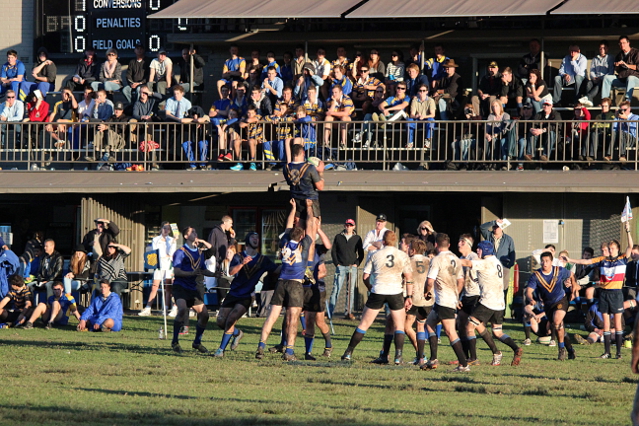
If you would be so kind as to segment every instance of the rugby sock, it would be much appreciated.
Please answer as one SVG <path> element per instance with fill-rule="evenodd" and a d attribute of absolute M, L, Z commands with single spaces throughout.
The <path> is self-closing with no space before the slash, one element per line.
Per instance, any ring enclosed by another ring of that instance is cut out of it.
<path fill-rule="evenodd" d="M 265 349 L 266 347 L 266 342 L 264 341 L 260 341 L 258 345 L 258 348 Z"/>
<path fill-rule="evenodd" d="M 557 333 L 554 327 L 552 327 L 551 330 L 551 339 L 556 342 L 557 342 Z"/>
<path fill-rule="evenodd" d="M 464 355 L 462 347 L 461 342 L 458 338 L 451 343 L 451 347 L 452 347 L 459 361 L 459 365 L 465 367 L 467 366 L 467 360 L 465 355 Z"/>
<path fill-rule="evenodd" d="M 491 350 L 493 354 L 495 354 L 499 353 L 499 350 L 498 350 L 494 341 L 491 334 L 485 328 L 483 332 L 479 333 L 483 340 L 484 340 Z"/>
<path fill-rule="evenodd" d="M 467 348 L 469 353 L 469 359 L 477 360 L 476 345 L 476 338 L 475 336 L 471 336 L 467 338 L 466 343 Z"/>
<path fill-rule="evenodd" d="M 384 334 L 383 348 L 383 352 L 384 356 L 388 356 L 392 342 L 394 337 L 393 334 Z"/>
<path fill-rule="evenodd" d="M 436 333 L 430 333 L 429 332 L 428 337 L 430 348 L 431 355 L 429 360 L 433 360 L 437 359 L 438 342 Z"/>
<path fill-rule="evenodd" d="M 300 319 L 301 325 L 303 330 L 306 330 L 306 320 L 304 312 L 302 312 L 301 316 L 300 314 Z"/>
<path fill-rule="evenodd" d="M 620 355 L 621 353 L 621 349 L 623 346 L 623 331 L 616 331 L 615 335 L 616 339 L 616 347 L 617 345 L 616 351 L 617 355 Z"/>
<path fill-rule="evenodd" d="M 604 337 L 605 353 L 607 353 L 609 354 L 611 350 L 611 335 L 610 331 L 604 331 Z"/>
<path fill-rule="evenodd" d="M 460 340 L 462 345 L 462 350 L 463 350 L 466 357 L 468 358 L 469 356 L 469 344 L 468 339 L 464 336 L 465 337 L 460 336 Z"/>
<path fill-rule="evenodd" d="M 397 330 L 394 335 L 394 339 L 395 347 L 396 351 L 400 351 L 400 354 L 403 349 L 405 337 L 405 332 L 401 330 Z"/>
<path fill-rule="evenodd" d="M 587 302 L 588 309 L 590 309 L 590 308 L 594 303 L 594 298 L 590 298 L 592 299 L 588 299 Z"/>
<path fill-rule="evenodd" d="M 440 339 L 441 336 L 442 326 L 443 325 L 439 324 L 436 327 L 436 334 L 438 339 Z"/>
<path fill-rule="evenodd" d="M 234 330 L 232 334 L 233 337 L 237 337 L 238 336 L 240 332 L 239 328 L 235 327 L 234 326 Z"/>
<path fill-rule="evenodd" d="M 558 348 L 561 349 L 565 347 L 565 343 L 563 342 L 559 342 L 558 344 Z"/>
<path fill-rule="evenodd" d="M 513 351 L 517 351 L 519 348 L 518 346 L 510 336 L 506 334 L 503 334 L 499 339 L 500 341 L 510 347 Z"/>
<path fill-rule="evenodd" d="M 287 345 L 286 335 L 283 332 L 281 336 L 281 340 L 280 345 L 283 347 L 281 348 L 285 348 Z"/>
<path fill-rule="evenodd" d="M 306 334 L 304 338 L 305 340 L 306 353 L 311 355 L 313 346 L 314 340 L 314 335 L 312 335 Z"/>
<path fill-rule="evenodd" d="M 568 351 L 569 352 L 574 352 L 570 338 L 569 334 L 564 330 L 564 343 L 565 347 Z"/>
<path fill-rule="evenodd" d="M 287 345 L 286 348 L 285 353 L 289 355 L 294 355 L 294 346 L 292 345 Z"/>
<path fill-rule="evenodd" d="M 325 348 L 330 348 L 332 347 L 332 343 L 330 335 L 330 332 L 322 333 L 322 334 L 325 340 Z"/>
<path fill-rule="evenodd" d="M 530 339 L 531 328 L 531 324 L 530 322 L 526 322 L 524 323 L 524 327 L 525 335 L 526 339 Z"/>
<path fill-rule="evenodd" d="M 196 323 L 196 334 L 195 338 L 193 342 L 195 344 L 200 344 L 201 342 L 202 336 L 205 330 L 205 327 L 203 327 L 198 323 Z"/>
<path fill-rule="evenodd" d="M 183 325 L 183 321 L 174 320 L 173 338 L 172 343 L 173 344 L 177 344 L 179 341 L 179 333 Z"/>
<path fill-rule="evenodd" d="M 223 336 L 222 341 L 220 345 L 220 349 L 225 350 L 232 337 L 233 337 L 233 333 L 231 332 L 225 332 Z"/>
<path fill-rule="evenodd" d="M 353 349 L 360 343 L 364 336 L 366 332 L 366 331 L 356 328 L 355 332 L 353 334 L 349 343 L 347 351 L 352 352 Z"/>
<path fill-rule="evenodd" d="M 417 332 L 416 336 L 417 340 L 417 353 L 416 355 L 418 359 L 424 358 L 424 350 L 426 337 L 426 333 L 424 332 Z"/>

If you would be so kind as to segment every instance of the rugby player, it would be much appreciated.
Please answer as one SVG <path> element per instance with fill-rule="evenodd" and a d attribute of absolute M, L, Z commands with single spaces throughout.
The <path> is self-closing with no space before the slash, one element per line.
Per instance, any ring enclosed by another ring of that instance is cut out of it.
<path fill-rule="evenodd" d="M 513 350 L 514 356 L 511 365 L 515 366 L 520 364 L 523 350 L 517 346 L 513 339 L 502 331 L 505 308 L 505 301 L 503 295 L 503 266 L 494 254 L 494 246 L 490 241 L 485 240 L 478 244 L 477 253 L 480 259 L 470 261 L 465 259 L 461 261 L 463 266 L 472 268 L 472 272 L 477 278 L 481 293 L 479 300 L 473 308 L 468 320 L 467 329 L 470 357 L 468 361 L 470 365 L 476 364 L 477 359 L 475 329 L 487 344 L 493 353 L 492 366 L 500 366 L 503 354 L 498 350 L 492 337 L 486 330 L 486 324 L 491 323 L 493 335 Z"/>
<path fill-rule="evenodd" d="M 622 318 L 624 310 L 624 304 L 622 288 L 627 264 L 631 257 L 633 244 L 629 222 L 625 222 L 625 229 L 627 234 L 628 246 L 624 253 L 620 253 L 620 243 L 615 240 L 608 242 L 609 259 L 602 256 L 595 258 L 574 260 L 564 257 L 567 262 L 584 265 L 594 265 L 600 269 L 600 281 L 599 310 L 603 315 L 605 353 L 599 357 L 605 359 L 611 358 L 611 327 L 609 314 L 614 314 L 614 324 L 616 343 L 616 358 L 620 360 L 623 343 L 623 335 Z"/>
<path fill-rule="evenodd" d="M 425 293 L 427 274 L 430 264 L 430 259 L 424 255 L 426 248 L 426 243 L 422 240 L 416 239 L 411 242 L 408 255 L 409 254 L 411 262 L 411 267 L 413 271 L 413 281 L 412 306 L 406 314 L 405 327 L 405 332 L 409 339 L 416 339 L 416 359 L 414 364 L 420 366 L 424 364 L 424 350 L 426 337 L 425 328 L 426 319 L 431 310 L 434 303 L 434 297 L 430 292 L 427 296 Z M 412 327 L 417 320 L 417 332 L 416 335 Z"/>
<path fill-rule="evenodd" d="M 464 285 L 463 269 L 459 258 L 450 251 L 450 239 L 447 234 L 439 233 L 436 238 L 436 247 L 438 254 L 431 260 L 426 289 L 426 294 L 434 289 L 435 297 L 435 304 L 427 319 L 427 328 L 431 354 L 430 359 L 419 368 L 426 370 L 433 370 L 437 368 L 439 363 L 437 358 L 438 340 L 435 331 L 436 325 L 441 322 L 458 360 L 458 365 L 454 370 L 461 372 L 470 371 L 459 337 L 455 328 L 455 316 L 459 301 L 459 297 Z"/>
<path fill-rule="evenodd" d="M 578 290 L 578 286 L 574 280 L 574 275 L 566 269 L 560 266 L 553 266 L 553 255 L 549 252 L 545 252 L 540 255 L 541 267 L 532 274 L 527 284 L 526 293 L 527 300 L 530 305 L 534 302 L 534 291 L 538 289 L 538 294 L 543 303 L 547 318 L 551 323 L 557 337 L 558 343 L 558 360 L 563 361 L 568 357 L 568 359 L 575 359 L 575 353 L 569 338 L 565 339 L 565 333 L 563 321 L 569 306 L 569 302 L 573 299 Z M 564 283 L 570 283 L 572 291 L 568 293 L 564 287 Z"/>
<path fill-rule="evenodd" d="M 304 301 L 304 293 L 302 285 L 305 276 L 310 250 L 314 250 L 314 245 L 311 236 L 315 234 L 315 221 L 313 217 L 313 201 L 306 199 L 307 210 L 306 231 L 298 227 L 293 227 L 296 213 L 296 199 L 290 199 L 291 211 L 288 217 L 286 230 L 280 242 L 280 254 L 282 261 L 280 276 L 273 296 L 271 300 L 271 309 L 262 329 L 260 341 L 255 355 L 258 360 L 263 358 L 267 340 L 274 324 L 277 320 L 284 306 L 286 307 L 287 325 L 282 331 L 286 338 L 286 348 L 282 356 L 284 361 L 293 361 L 297 360 L 294 353 L 294 344 L 297 333 L 298 324 Z"/>
<path fill-rule="evenodd" d="M 251 296 L 261 276 L 266 272 L 278 272 L 279 267 L 268 258 L 257 251 L 260 245 L 260 238 L 258 232 L 249 232 L 245 238 L 245 248 L 243 252 L 234 255 L 229 268 L 229 275 L 235 277 L 231 283 L 231 287 L 217 315 L 217 325 L 224 330 L 224 334 L 220 346 L 215 352 L 214 357 L 223 357 L 228 344 L 232 339 L 231 350 L 236 350 L 244 333 L 236 327 L 237 322 L 247 312 L 252 300 Z"/>
<path fill-rule="evenodd" d="M 472 247 L 474 240 L 470 234 L 462 234 L 459 239 L 458 244 L 459 253 L 461 254 L 460 259 L 468 260 L 467 266 L 463 266 L 464 276 L 464 287 L 461 299 L 461 310 L 458 310 L 457 321 L 457 327 L 466 357 L 470 357 L 469 339 L 466 333 L 468 326 L 468 318 L 477 303 L 480 295 L 480 291 L 476 276 L 471 272 L 470 261 L 479 259 L 476 253 L 472 251 Z M 470 366 L 474 363 L 469 361 Z"/>
<path fill-rule="evenodd" d="M 80 317 L 75 300 L 71 294 L 64 294 L 64 283 L 57 281 L 52 286 L 53 295 L 49 297 L 46 303 L 39 303 L 31 316 L 24 326 L 25 329 L 31 329 L 36 320 L 41 317 L 45 324 L 45 329 L 50 330 L 54 325 L 67 325 L 70 314 L 74 315 L 79 322 L 81 317 Z"/>
<path fill-rule="evenodd" d="M 412 276 L 412 269 L 408 255 L 395 247 L 397 240 L 396 234 L 392 231 L 387 231 L 383 237 L 383 248 L 377 251 L 368 259 L 364 269 L 363 280 L 370 293 L 363 312 L 361 321 L 352 336 L 348 346 L 341 358 L 343 360 L 350 361 L 355 347 L 360 343 L 368 329 L 372 324 L 385 303 L 388 303 L 391 313 L 394 329 L 395 353 L 394 362 L 397 366 L 403 362 L 402 354 L 405 335 L 404 329 L 405 311 L 410 309 L 412 305 L 411 297 L 413 293 Z M 406 298 L 403 300 L 403 284 L 402 275 L 406 284 Z M 371 276 L 375 277 L 371 285 Z"/>
<path fill-rule="evenodd" d="M 188 226 L 181 231 L 186 242 L 180 249 L 176 250 L 173 256 L 174 275 L 173 294 L 178 311 L 174 321 L 173 339 L 171 345 L 175 352 L 182 353 L 182 349 L 179 343 L 179 334 L 182 327 L 188 322 L 189 308 L 193 309 L 197 314 L 196 335 L 191 347 L 202 353 L 210 352 L 200 343 L 209 318 L 207 308 L 203 301 L 203 286 L 198 286 L 196 280 L 199 275 L 211 276 L 215 274 L 204 267 L 205 256 L 202 252 L 211 248 L 211 244 L 204 240 L 198 239 L 196 230 L 192 227 Z"/>

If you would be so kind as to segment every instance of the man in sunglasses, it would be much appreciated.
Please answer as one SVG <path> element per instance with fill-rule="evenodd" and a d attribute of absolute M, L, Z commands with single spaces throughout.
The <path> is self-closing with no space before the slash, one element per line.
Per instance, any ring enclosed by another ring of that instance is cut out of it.
<path fill-rule="evenodd" d="M 626 150 L 636 144 L 637 138 L 637 131 L 639 116 L 631 112 L 630 101 L 625 101 L 620 104 L 616 119 L 618 122 L 613 123 L 611 147 L 610 152 L 614 152 L 614 147 L 617 142 L 619 146 L 619 161 L 623 163 L 627 162 L 626 154 Z M 604 158 L 608 161 L 610 161 L 612 157 L 608 156 Z"/>
<path fill-rule="evenodd" d="M 6 123 L 23 121 L 24 113 L 24 106 L 23 102 L 16 98 L 17 96 L 16 92 L 12 90 L 8 90 L 6 93 L 6 100 L 0 107 L 0 123 L 4 123 L 1 126 L 1 134 L 2 146 L 5 146 L 6 131 L 9 130 L 9 136 L 10 140 L 14 137 L 14 130 L 9 128 L 14 126 L 5 125 Z M 20 132 L 20 126 L 15 126 L 15 132 Z"/>

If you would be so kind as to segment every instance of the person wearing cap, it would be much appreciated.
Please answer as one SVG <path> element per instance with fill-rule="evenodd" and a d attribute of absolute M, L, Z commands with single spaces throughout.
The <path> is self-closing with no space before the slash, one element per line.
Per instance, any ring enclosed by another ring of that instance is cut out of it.
<path fill-rule="evenodd" d="M 301 101 L 305 101 L 307 98 L 307 92 L 309 87 L 313 86 L 320 90 L 320 88 L 324 83 L 322 77 L 316 74 L 316 69 L 314 64 L 310 62 L 306 62 L 303 66 L 301 75 L 297 79 L 296 85 L 295 85 L 293 93 L 295 97 Z"/>
<path fill-rule="evenodd" d="M 130 118 L 124 114 L 124 104 L 121 102 L 117 102 L 114 107 L 114 114 L 104 122 L 98 124 L 94 139 L 94 149 L 96 153 L 103 151 L 102 160 L 112 162 L 113 158 L 114 152 L 122 149 L 126 146 L 127 138 L 127 133 L 129 129 L 127 124 Z M 87 161 L 91 161 L 91 157 L 87 157 Z"/>
<path fill-rule="evenodd" d="M 386 228 L 387 221 L 387 217 L 384 213 L 377 214 L 375 228 L 368 232 L 365 237 L 363 241 L 363 248 L 366 254 L 366 262 L 370 258 L 372 254 L 383 247 L 382 243 L 384 234 L 390 230 Z"/>
<path fill-rule="evenodd" d="M 247 68 L 247 62 L 243 57 L 239 56 L 238 57 L 239 49 L 237 45 L 231 45 L 229 49 L 231 57 L 225 61 L 222 73 L 222 78 L 217 81 L 217 88 L 219 97 L 222 98 L 222 93 L 221 88 L 229 84 L 234 88 L 236 88 L 239 81 L 243 79 L 248 71 Z M 256 74 L 258 77 L 261 70 L 257 70 Z M 259 52 L 258 57 L 259 59 Z"/>
<path fill-rule="evenodd" d="M 529 161 L 533 159 L 534 154 L 537 150 L 538 145 L 541 144 L 542 149 L 540 160 L 544 162 L 548 161 L 554 149 L 558 134 L 561 134 L 562 125 L 561 124 L 561 115 L 554 110 L 552 100 L 548 99 L 544 99 L 542 103 L 542 110 L 534 116 L 534 122 L 529 132 L 528 141 L 524 158 Z"/>
<path fill-rule="evenodd" d="M 521 109 L 523 108 L 524 90 L 523 82 L 518 77 L 514 75 L 512 69 L 509 67 L 504 67 L 501 72 L 501 90 L 499 96 L 499 98 L 504 108 L 516 108 L 518 113 L 521 113 Z"/>
<path fill-rule="evenodd" d="M 356 286 L 358 280 L 357 269 L 364 258 L 364 251 L 362 239 L 355 231 L 356 224 L 353 219 L 346 219 L 343 231 L 335 236 L 331 250 L 331 255 L 335 269 L 334 280 L 329 302 L 329 311 L 331 319 L 342 288 L 347 278 L 349 279 L 348 296 L 348 300 L 345 300 L 345 308 L 344 313 L 345 319 L 354 319 L 352 312 L 354 307 Z"/>
<path fill-rule="evenodd" d="M 90 256 L 92 263 L 92 273 L 94 273 L 97 266 L 97 259 L 105 253 L 108 246 L 112 241 L 113 243 L 120 232 L 119 227 L 113 222 L 103 218 L 98 218 L 94 220 L 95 225 L 95 229 L 90 231 L 83 237 L 82 244 L 87 252 Z"/>
<path fill-rule="evenodd" d="M 113 92 L 122 89 L 122 70 L 121 65 L 118 60 L 118 53 L 116 49 L 111 48 L 107 50 L 107 59 L 101 66 L 98 80 L 90 84 L 93 89 L 96 92 L 102 88 L 108 92 Z"/>
<path fill-rule="evenodd" d="M 493 250 L 496 257 L 501 263 L 503 267 L 503 279 L 504 299 L 506 297 L 510 283 L 510 270 L 515 264 L 516 258 L 515 245 L 513 239 L 505 233 L 500 225 L 504 222 L 501 218 L 496 220 L 487 222 L 480 226 L 480 231 L 483 238 L 489 241 L 493 244 Z"/>
<path fill-rule="evenodd" d="M 143 45 L 139 44 L 134 48 L 135 57 L 129 62 L 126 75 L 127 86 L 122 89 L 122 92 L 126 98 L 129 104 L 134 103 L 140 98 L 140 93 L 143 88 L 146 87 L 149 80 L 149 71 L 150 59 L 145 56 L 145 50 Z M 135 99 L 132 98 L 134 94 Z"/>
<path fill-rule="evenodd" d="M 580 47 L 572 44 L 569 48 L 569 54 L 565 56 L 559 69 L 559 74 L 555 78 L 555 82 L 553 90 L 553 104 L 560 104 L 563 87 L 574 86 L 574 104 L 579 98 L 581 86 L 584 80 L 587 66 L 587 59 L 584 55 L 580 53 Z"/>
<path fill-rule="evenodd" d="M 487 72 L 480 80 L 479 87 L 476 95 L 472 96 L 471 100 L 474 110 L 479 111 L 481 116 L 486 119 L 490 112 L 490 104 L 501 94 L 501 76 L 498 65 L 496 61 L 491 61 L 488 65 Z"/>
<path fill-rule="evenodd" d="M 55 250 L 55 243 L 53 239 L 46 239 L 44 242 L 44 254 L 40 262 L 40 266 L 36 275 L 36 279 L 29 286 L 34 293 L 36 288 L 42 290 L 46 290 L 47 298 L 53 295 L 52 285 L 56 281 L 62 281 L 63 267 L 63 257 L 59 252 Z"/>
<path fill-rule="evenodd" d="M 70 259 L 68 271 L 63 280 L 64 290 L 65 294 L 71 294 L 72 291 L 77 290 L 81 287 L 86 284 L 90 277 L 91 263 L 86 250 L 82 244 L 77 244 Z"/>
<path fill-rule="evenodd" d="M 37 60 L 32 70 L 32 74 L 33 82 L 23 81 L 20 85 L 20 92 L 19 94 L 20 100 L 25 101 L 30 93 L 36 88 L 45 96 L 49 92 L 54 90 L 57 71 L 55 63 L 49 59 L 49 55 L 47 49 L 44 47 L 39 47 L 37 54 Z"/>
<path fill-rule="evenodd" d="M 149 81 L 147 85 L 153 92 L 157 92 L 164 96 L 167 94 L 167 89 L 172 86 L 173 70 L 173 62 L 167 55 L 166 50 L 160 49 L 157 55 L 157 57 L 152 60 L 149 66 Z"/>
<path fill-rule="evenodd" d="M 477 280 L 481 295 L 471 311 L 465 330 L 470 353 L 469 364 L 473 365 L 478 362 L 477 357 L 475 331 L 476 329 L 493 353 L 493 359 L 491 365 L 496 366 L 500 365 L 503 355 L 497 348 L 492 337 L 486 330 L 486 326 L 490 321 L 493 335 L 513 350 L 514 355 L 511 365 L 515 366 L 520 364 L 523 351 L 514 341 L 511 337 L 503 333 L 502 326 L 504 321 L 505 301 L 502 296 L 503 276 L 503 266 L 494 254 L 494 246 L 490 241 L 484 240 L 479 243 L 477 249 L 477 255 L 479 259 L 472 260 L 466 259 L 461 259 L 461 265 L 470 269 L 472 274 Z"/>
<path fill-rule="evenodd" d="M 446 59 L 442 65 L 445 73 L 441 79 L 432 81 L 435 85 L 435 93 L 433 97 L 438 104 L 441 120 L 448 120 L 454 118 L 453 113 L 459 104 L 458 99 L 464 86 L 461 77 L 455 70 L 459 65 L 455 63 L 455 59 Z"/>

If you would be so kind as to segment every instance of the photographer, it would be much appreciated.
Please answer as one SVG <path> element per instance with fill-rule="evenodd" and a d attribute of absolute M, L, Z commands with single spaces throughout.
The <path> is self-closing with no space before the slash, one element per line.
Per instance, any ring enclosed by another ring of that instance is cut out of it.
<path fill-rule="evenodd" d="M 620 105 L 616 115 L 616 120 L 619 121 L 613 124 L 611 145 L 610 146 L 610 153 L 614 152 L 615 143 L 619 143 L 619 161 L 624 164 L 627 160 L 626 155 L 627 148 L 635 145 L 637 138 L 637 130 L 639 115 L 633 114 L 631 111 L 630 101 L 623 101 Z M 611 157 L 607 155 L 606 160 L 610 161 Z"/>

